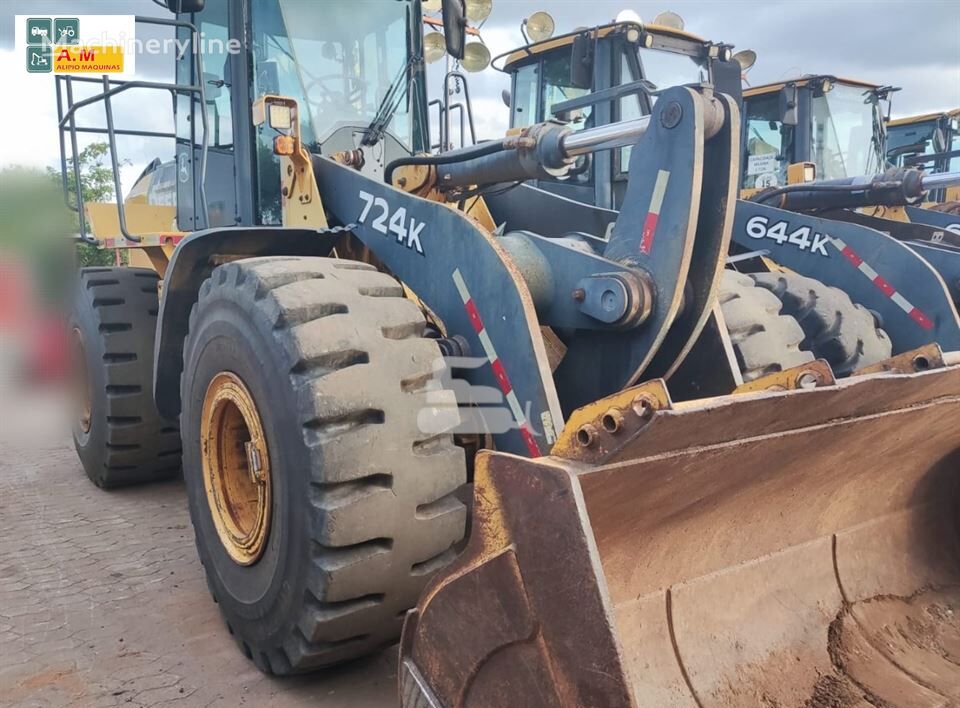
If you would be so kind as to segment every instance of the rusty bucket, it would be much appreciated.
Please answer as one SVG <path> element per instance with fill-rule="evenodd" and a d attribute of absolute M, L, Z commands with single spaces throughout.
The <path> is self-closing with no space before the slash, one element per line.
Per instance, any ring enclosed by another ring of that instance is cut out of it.
<path fill-rule="evenodd" d="M 401 646 L 400 691 L 405 708 L 480 706 L 785 706 L 960 706 L 960 430 L 960 366 L 918 373 L 866 375 L 819 388 L 742 394 L 673 405 L 661 380 L 635 387 L 574 412 L 551 456 L 533 460 L 490 452 L 478 458 L 471 539 L 463 555 L 427 588 L 417 608 L 408 615 Z"/>

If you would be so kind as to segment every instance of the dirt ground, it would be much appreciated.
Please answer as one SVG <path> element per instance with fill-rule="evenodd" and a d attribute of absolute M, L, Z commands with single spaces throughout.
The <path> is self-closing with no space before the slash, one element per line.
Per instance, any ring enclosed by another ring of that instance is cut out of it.
<path fill-rule="evenodd" d="M 106 493 L 87 482 L 71 445 L 62 394 L 27 390 L 0 381 L 0 706 L 310 706 L 328 708 L 397 706 L 395 649 L 323 674 L 291 679 L 267 678 L 245 659 L 229 636 L 210 597 L 196 555 L 182 481 Z"/>

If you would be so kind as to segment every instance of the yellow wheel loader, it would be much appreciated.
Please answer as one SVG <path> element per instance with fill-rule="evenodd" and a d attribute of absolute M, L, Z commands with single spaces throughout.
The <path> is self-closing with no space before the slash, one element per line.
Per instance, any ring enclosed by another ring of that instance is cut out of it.
<path fill-rule="evenodd" d="M 102 487 L 170 475 L 181 459 L 197 546 L 212 595 L 241 649 L 263 670 L 282 675 L 332 666 L 402 639 L 398 689 L 405 706 L 566 706 L 820 704 L 846 700 L 949 704 L 956 699 L 957 480 L 952 415 L 960 398 L 960 371 L 934 342 L 838 382 L 827 362 L 806 360 L 744 383 L 719 323 L 718 298 L 733 225 L 740 160 L 740 111 L 736 98 L 710 85 L 664 87 L 648 114 L 575 129 L 551 120 L 535 122 L 502 139 L 430 156 L 418 0 L 280 1 L 170 0 L 177 16 L 139 21 L 172 25 L 192 50 L 179 53 L 176 83 L 103 81 L 101 93 L 75 102 L 71 77 L 61 79 L 63 142 L 75 153 L 83 107 L 105 107 L 114 161 L 117 135 L 148 132 L 114 125 L 110 99 L 129 90 L 175 95 L 176 204 L 117 204 L 116 232 L 88 234 L 98 218 L 77 199 L 82 235 L 110 247 L 140 250 L 154 269 L 114 268 L 80 273 L 73 321 L 81 375 L 74 437 L 85 470 Z M 575 174 L 585 161 L 627 147 L 632 153 L 617 211 L 550 194 L 524 183 Z M 456 0 L 443 3 L 446 50 L 462 57 L 468 6 Z M 222 57 L 203 38 L 221 34 L 250 44 Z"/>
<path fill-rule="evenodd" d="M 960 109 L 907 117 L 887 121 L 887 158 L 892 164 L 921 166 L 935 173 L 960 171 Z M 954 214 L 960 213 L 960 187 L 955 186 L 929 194 L 927 203 L 931 208 Z"/>

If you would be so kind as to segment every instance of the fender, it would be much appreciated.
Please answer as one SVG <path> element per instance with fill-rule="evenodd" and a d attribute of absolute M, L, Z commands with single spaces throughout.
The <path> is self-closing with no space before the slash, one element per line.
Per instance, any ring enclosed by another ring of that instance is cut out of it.
<path fill-rule="evenodd" d="M 940 229 L 944 229 L 953 233 L 960 237 L 960 214 L 951 214 L 930 209 L 918 207 L 908 206 L 904 209 L 912 223 L 922 224 Z"/>
<path fill-rule="evenodd" d="M 824 219 L 802 213 L 783 210 L 754 202 L 739 200 L 736 209 L 733 240 L 747 250 L 768 249 L 773 261 L 791 270 L 847 292 L 853 301 L 878 314 L 897 354 L 931 343 L 939 343 L 944 350 L 960 349 L 960 321 L 951 297 L 938 271 L 906 244 L 884 233 L 855 223 Z"/>
<path fill-rule="evenodd" d="M 264 226 L 215 228 L 195 232 L 180 242 L 169 263 L 163 283 L 158 316 L 154 355 L 154 398 L 159 411 L 166 418 L 175 419 L 180 413 L 180 377 L 183 367 L 182 350 L 188 327 L 190 311 L 197 298 L 201 284 L 223 260 L 277 255 L 296 256 L 329 256 L 340 230 L 323 230 Z"/>

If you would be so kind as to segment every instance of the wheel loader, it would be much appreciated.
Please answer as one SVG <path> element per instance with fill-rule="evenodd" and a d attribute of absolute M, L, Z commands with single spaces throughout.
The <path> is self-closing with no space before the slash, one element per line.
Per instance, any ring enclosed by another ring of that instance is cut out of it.
<path fill-rule="evenodd" d="M 916 207 L 938 180 L 956 180 L 957 174 L 925 174 L 906 168 L 885 169 L 884 105 L 895 88 L 823 75 L 813 75 L 779 83 L 747 88 L 742 97 L 745 118 L 742 133 L 741 198 L 737 203 L 732 258 L 756 285 L 776 297 L 754 292 L 745 278 L 731 271 L 725 275 L 721 299 L 732 311 L 727 323 L 743 376 L 749 380 L 774 367 L 796 362 L 801 353 L 827 359 L 839 376 L 888 358 L 936 341 L 951 349 L 958 345 L 956 304 L 960 299 L 960 261 L 954 248 L 960 243 L 941 221 L 948 216 Z M 679 29 L 618 22 L 547 39 L 497 57 L 512 80 L 511 129 L 552 117 L 568 120 L 573 129 L 621 116 L 647 115 L 657 96 L 657 88 L 667 78 L 693 83 L 709 79 L 731 95 L 739 95 L 741 69 L 750 69 L 744 51 L 734 55 L 729 45 L 708 41 Z M 577 176 L 539 180 L 535 187 L 616 210 L 622 202 L 631 146 L 608 158 L 582 164 Z M 763 302 L 798 323 L 775 318 L 766 324 L 770 339 L 781 341 L 782 356 L 755 344 L 756 321 L 737 317 L 744 297 Z M 526 84 L 538 76 L 539 90 L 530 90 Z M 759 253 L 768 259 L 747 257 Z"/>
<path fill-rule="evenodd" d="M 839 381 L 824 360 L 768 372 L 728 395 L 676 402 L 671 391 L 738 379 L 737 362 L 722 337 L 703 337 L 721 316 L 716 305 L 733 226 L 740 160 L 740 111 L 736 98 L 709 85 L 664 87 L 648 115 L 575 129 L 552 120 L 534 123 L 500 140 L 429 156 L 418 0 L 353 2 L 171 0 L 176 18 L 137 18 L 171 26 L 195 47 L 213 32 L 251 42 L 242 54 L 181 53 L 176 83 L 103 81 L 101 94 L 75 102 L 71 77 L 62 79 L 61 137 L 74 153 L 82 108 L 105 107 L 114 161 L 117 135 L 146 132 L 114 125 L 110 98 L 131 89 L 175 95 L 176 204 L 118 204 L 112 217 L 76 198 L 82 237 L 142 254 L 153 268 L 86 269 L 79 274 L 72 326 L 79 372 L 74 439 L 86 473 L 102 487 L 159 479 L 182 467 L 198 550 L 212 594 L 241 649 L 263 670 L 282 675 L 328 667 L 402 639 L 398 679 L 403 705 L 831 705 L 848 697 L 947 704 L 956 698 L 957 481 L 952 416 L 960 399 L 960 370 L 935 343 Z M 616 212 L 522 184 L 574 173 L 582 159 L 632 146 L 622 205 Z M 459 0 L 442 5 L 447 51 L 462 56 L 466 6 Z M 472 481 L 469 538 L 463 485 Z"/>
<path fill-rule="evenodd" d="M 960 109 L 907 117 L 887 121 L 887 133 L 888 137 L 887 152 L 888 161 L 896 165 L 923 165 L 933 173 L 956 171 L 960 170 Z M 955 214 L 960 208 L 960 189 L 953 187 L 931 193 L 928 198 L 932 208 Z M 960 223 L 951 230 L 960 232 Z"/>

